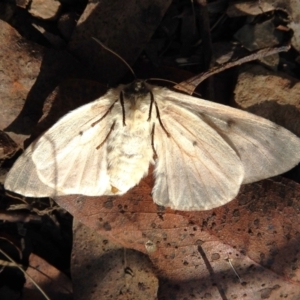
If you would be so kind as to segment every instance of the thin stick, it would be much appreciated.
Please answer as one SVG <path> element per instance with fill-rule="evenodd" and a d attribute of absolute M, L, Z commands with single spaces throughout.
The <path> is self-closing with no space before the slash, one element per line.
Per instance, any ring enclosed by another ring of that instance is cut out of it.
<path fill-rule="evenodd" d="M 0 248 L 0 253 L 1 253 L 10 261 L 16 265 L 16 267 L 18 267 L 25 276 L 29 278 L 32 282 L 45 298 L 45 299 L 50 300 L 51 300 L 46 294 L 39 286 L 32 277 L 23 270 L 13 259 Z"/>
<path fill-rule="evenodd" d="M 262 49 L 245 57 L 223 64 L 224 65 L 214 67 L 207 71 L 197 75 L 189 79 L 174 86 L 177 89 L 185 92 L 192 95 L 194 91 L 199 84 L 206 79 L 214 74 L 219 73 L 225 70 L 242 64 L 248 62 L 281 52 L 285 52 L 289 50 L 291 46 L 282 46 L 280 47 L 268 48 Z"/>
<path fill-rule="evenodd" d="M 33 222 L 41 222 L 42 220 L 41 216 L 34 215 L 29 213 L 19 212 L 7 212 L 0 210 L 0 220 L 10 222 L 22 222 L 27 223 L 32 221 Z"/>
<path fill-rule="evenodd" d="M 238 279 L 239 279 L 240 283 L 242 283 L 242 281 L 240 277 L 233 266 L 231 262 L 231 260 L 232 259 L 228 258 L 226 260 L 230 265 Z"/>

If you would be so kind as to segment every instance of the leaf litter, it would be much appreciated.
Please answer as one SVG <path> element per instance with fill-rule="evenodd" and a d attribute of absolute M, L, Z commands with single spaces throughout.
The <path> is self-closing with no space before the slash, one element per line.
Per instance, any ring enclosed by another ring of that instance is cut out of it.
<path fill-rule="evenodd" d="M 127 194 L 121 197 L 96 197 L 68 196 L 55 199 L 58 204 L 72 214 L 75 219 L 73 230 L 74 235 L 71 269 L 75 299 L 95 298 L 108 299 L 113 295 L 117 299 L 143 299 L 141 295 L 152 295 L 147 299 L 283 299 L 297 299 L 299 295 L 299 268 L 298 264 L 299 242 L 299 185 L 293 181 L 279 177 L 244 186 L 237 198 L 225 206 L 206 212 L 180 212 L 156 206 L 150 197 L 153 177 L 149 176 Z M 155 19 L 158 29 L 148 27 L 148 41 L 141 44 L 138 38 L 129 44 L 132 49 L 138 45 L 138 50 L 131 55 L 128 47 L 126 54 L 120 53 L 130 62 L 137 61 L 138 77 L 151 77 L 157 70 L 149 68 L 149 63 L 159 65 L 166 75 L 171 77 L 170 72 L 180 77 L 181 62 L 185 61 L 182 76 L 186 79 L 186 71 L 194 75 L 206 71 L 207 61 L 203 60 L 203 56 L 210 42 L 221 41 L 225 45 L 242 26 L 251 23 L 252 28 L 266 21 L 279 20 L 281 16 L 274 10 L 261 14 L 257 12 L 253 18 L 244 16 L 219 18 L 225 11 L 224 6 L 208 1 L 205 25 L 215 29 L 210 32 L 211 40 L 199 39 L 194 29 L 189 30 L 194 18 L 191 2 L 172 3 L 166 12 L 160 11 L 164 19 Z M 8 115 L 3 113 L 2 128 L 20 147 L 25 135 L 32 133 L 37 136 L 66 112 L 100 95 L 103 87 L 90 80 L 98 80 L 99 76 L 93 70 L 93 58 L 99 64 L 98 55 L 89 57 L 89 61 L 76 63 L 75 71 L 61 58 L 60 63 L 63 70 L 73 70 L 62 73 L 43 91 L 41 100 L 44 104 L 42 121 L 35 127 L 38 117 L 34 117 L 24 132 L 20 122 L 11 123 L 14 118 L 21 119 L 18 115 L 22 106 L 19 99 L 12 100 Z M 103 32 L 99 35 L 93 28 L 101 29 L 91 14 L 99 9 L 97 3 L 89 3 L 77 26 L 81 25 L 89 15 L 94 26 L 88 26 L 73 35 L 72 45 L 79 44 L 82 49 L 86 49 L 85 41 L 91 36 L 108 39 L 116 33 L 124 38 L 115 40 L 117 50 L 128 46 L 125 32 L 117 28 L 103 26 Z M 25 245 L 32 244 L 34 234 L 39 240 L 38 245 L 47 245 L 42 234 L 36 234 L 31 220 L 21 231 L 16 222 L 2 224 L 1 232 L 9 235 L 10 239 L 25 239 Z M 48 209 L 50 217 L 47 222 L 48 230 L 41 228 L 37 231 L 46 232 L 54 237 L 53 242 L 61 243 L 68 232 L 66 224 L 71 219 L 64 214 L 51 213 Z M 214 86 L 213 90 L 218 91 L 233 85 L 230 79 L 236 76 L 229 70 L 210 79 L 208 88 L 201 86 L 200 91 L 205 99 L 210 92 L 210 85 Z M 297 79 L 297 54 L 281 55 L 277 67 Z M 50 69 L 45 65 L 41 69 L 40 81 L 36 81 L 33 88 L 28 85 L 29 94 L 40 89 L 55 72 L 49 73 L 49 77 L 41 76 Z M 27 209 L 29 214 L 46 208 L 35 200 Z M 87 283 L 79 289 L 83 274 L 88 274 L 94 285 Z M 68 260 L 65 250 L 57 249 L 56 264 L 60 257 Z M 228 103 L 231 94 L 223 92 L 218 101 Z M 6 198 L 1 203 L 3 209 L 16 202 Z M 15 59 L 10 62 L 15 66 L 27 67 Z M 5 81 L 5 91 L 12 88 L 12 81 Z M 287 111 L 284 106 L 276 106 L 284 116 Z M 96 252 L 104 244 L 116 245 Z M 148 16 L 159 16 L 153 7 Z M 45 256 L 43 246 L 34 250 Z M 105 83 L 113 83 L 115 71 Z M 118 10 L 108 12 L 117 19 Z M 60 269 L 67 273 L 66 266 L 58 263 Z M 138 57 L 143 48 L 148 56 Z M 95 231 L 101 240 L 90 237 Z M 99 262 L 99 269 L 91 267 L 95 262 Z M 96 52 L 110 56 L 97 47 Z M 281 5 L 278 1 L 270 1 L 272 5 Z M 9 165 L 10 157 L 4 164 L 3 169 Z M 85 40 L 81 46 L 78 34 Z M 80 79 L 62 82 L 70 77 Z M 14 34 L 8 24 L 2 24 Z M 58 82 L 63 83 L 59 88 L 54 89 Z M 258 94 L 253 83 L 253 95 Z M 201 8 L 195 6 L 197 16 Z M 125 70 L 116 75 L 120 79 Z M 295 123 L 288 118 L 284 123 Z M 286 20 L 282 20 L 282 25 L 287 25 Z M 82 273 L 83 268 L 91 272 Z M 290 129 L 298 132 L 299 127 Z M 269 100 L 266 93 L 263 100 Z M 143 272 L 149 276 L 141 277 Z M 297 103 L 291 104 L 298 109 Z M 107 289 L 97 288 L 104 285 Z M 107 252 L 114 254 L 107 257 Z M 286 12 L 291 13 L 289 6 Z M 24 55 L 30 54 L 27 49 Z M 36 209 L 31 211 L 32 204 Z"/>

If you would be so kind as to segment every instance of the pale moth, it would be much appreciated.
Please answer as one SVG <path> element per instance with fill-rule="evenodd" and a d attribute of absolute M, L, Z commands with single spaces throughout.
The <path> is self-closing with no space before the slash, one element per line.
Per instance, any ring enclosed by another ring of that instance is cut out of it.
<path fill-rule="evenodd" d="M 75 110 L 66 115 L 27 148 L 11 169 L 5 181 L 5 188 L 25 196 L 35 197 L 56 196 L 70 194 L 81 194 L 90 196 L 111 195 L 122 195 L 139 183 L 142 178 L 147 175 L 150 164 L 154 164 L 155 184 L 152 191 L 153 200 L 157 204 L 179 210 L 206 210 L 220 206 L 230 201 L 238 194 L 241 184 L 249 183 L 280 174 L 294 167 L 300 160 L 300 139 L 294 134 L 270 121 L 247 112 L 172 91 L 166 88 L 151 85 L 141 80 L 136 80 L 130 84 L 111 89 L 102 97 Z"/>

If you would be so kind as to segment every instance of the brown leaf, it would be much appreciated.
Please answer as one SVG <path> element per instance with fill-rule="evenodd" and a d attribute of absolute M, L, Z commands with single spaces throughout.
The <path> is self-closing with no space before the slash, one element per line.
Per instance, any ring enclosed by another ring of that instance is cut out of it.
<path fill-rule="evenodd" d="M 35 128 L 34 132 L 30 139 L 32 141 L 58 121 L 58 120 L 69 112 L 75 109 L 100 97 L 106 92 L 107 88 L 101 84 L 90 80 L 76 79 L 69 79 L 62 82 L 56 89 L 46 100 L 44 104 L 43 111 L 43 115 L 38 124 L 37 128 Z"/>
<path fill-rule="evenodd" d="M 6 128 L 13 122 L 23 109 L 25 99 L 26 99 L 30 90 L 34 84 L 37 77 L 40 71 L 42 51 L 42 47 L 27 41 L 27 40 L 20 36 L 18 32 L 4 21 L 0 20 L 0 37 L 2 42 L 0 44 L 0 64 L 1 74 L 0 83 L 1 81 L 0 98 L 1 107 L 0 114 L 0 128 L 2 129 Z M 28 132 L 15 132 L 10 134 L 11 138 L 19 144 L 22 143 L 28 134 Z M 23 131 L 27 131 L 32 125 L 29 118 L 24 117 L 21 126 Z"/>
<path fill-rule="evenodd" d="M 51 265 L 41 258 L 35 255 L 36 254 L 31 254 L 29 258 L 29 267 L 26 272 L 30 277 L 34 279 L 39 286 L 51 299 L 56 299 L 67 300 L 72 299 L 72 287 L 70 279 L 64 274 Z M 34 299 L 36 300 L 41 299 L 45 299 L 43 295 L 37 289 L 28 278 L 24 287 L 23 299 Z"/>
<path fill-rule="evenodd" d="M 7 135 L 4 131 L 0 130 L 0 166 L 3 159 L 11 158 L 17 150 L 18 148 L 17 144 Z"/>
<path fill-rule="evenodd" d="M 90 37 L 97 38 L 123 58 L 128 64 L 133 64 L 139 55 L 143 50 L 161 21 L 164 14 L 171 2 L 170 0 L 147 0 L 135 2 L 134 0 L 126 1 L 126 6 L 122 0 L 104 2 L 90 1 L 80 19 L 70 41 L 70 50 L 83 61 L 88 65 L 91 66 L 96 77 L 104 82 L 116 82 L 129 70 L 116 56 L 105 50 Z"/>
<path fill-rule="evenodd" d="M 149 175 L 145 180 L 122 197 L 97 197 L 69 196 L 57 198 L 57 202 L 75 216 L 78 220 L 96 231 L 100 234 L 120 244 L 124 247 L 134 249 L 149 255 L 160 276 L 167 279 L 167 283 L 161 291 L 161 295 L 165 295 L 164 289 L 169 290 L 177 284 L 186 289 L 190 292 L 192 288 L 199 296 L 209 292 L 214 296 L 224 293 L 228 296 L 236 294 L 238 299 L 242 298 L 245 292 L 250 299 L 259 299 L 254 295 L 269 293 L 274 300 L 281 293 L 288 291 L 289 295 L 300 295 L 298 285 L 300 277 L 299 266 L 299 212 L 300 206 L 298 202 L 300 186 L 293 182 L 279 177 L 244 186 L 237 198 L 226 205 L 213 210 L 198 212 L 184 212 L 161 208 L 154 204 L 151 197 L 152 179 Z M 227 260 L 228 257 L 241 279 L 241 283 Z"/>
<path fill-rule="evenodd" d="M 75 220 L 73 228 L 73 240 L 74 240 L 72 252 L 72 279 L 74 288 L 74 292 L 77 300 L 84 299 L 134 299 L 147 300 L 156 299 L 158 287 L 158 280 L 155 275 L 151 263 L 146 255 L 130 249 L 123 248 L 122 245 L 114 243 L 102 236 L 95 233 L 95 231 L 87 227 Z"/>
<path fill-rule="evenodd" d="M 0 128 L 4 130 L 20 146 L 35 127 L 42 114 L 43 105 L 45 100 L 51 93 L 59 83 L 63 79 L 77 67 L 78 63 L 65 51 L 47 50 L 40 46 L 21 37 L 16 30 L 6 23 L 0 20 L 0 37 L 2 42 L 0 45 L 0 68 L 2 71 L 0 81 L 1 85 L 0 94 L 0 103 L 2 108 L 0 111 Z"/>
<path fill-rule="evenodd" d="M 242 66 L 240 70 L 236 86 L 234 92 L 234 100 L 239 107 L 250 112 L 268 119 L 288 129 L 300 137 L 300 104 L 299 100 L 300 88 L 300 81 L 285 74 L 271 71 L 259 65 L 255 66 L 247 65 L 249 66 Z"/>

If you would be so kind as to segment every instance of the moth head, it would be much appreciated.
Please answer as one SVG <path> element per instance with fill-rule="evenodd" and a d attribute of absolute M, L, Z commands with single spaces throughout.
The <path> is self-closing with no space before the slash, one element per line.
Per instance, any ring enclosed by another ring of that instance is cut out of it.
<path fill-rule="evenodd" d="M 142 80 L 138 79 L 134 81 L 126 86 L 123 91 L 125 95 L 125 96 L 130 97 L 130 96 L 139 97 L 143 97 L 147 96 L 148 93 L 150 93 L 150 89 L 149 87 L 144 80 Z"/>
<path fill-rule="evenodd" d="M 147 99 L 150 99 L 150 97 L 146 97 L 151 94 L 151 90 L 149 85 L 143 80 L 137 79 L 125 87 L 122 92 L 124 96 L 125 99 L 130 101 L 132 109 L 136 109 L 139 105 L 139 104 Z"/>

